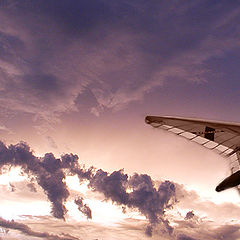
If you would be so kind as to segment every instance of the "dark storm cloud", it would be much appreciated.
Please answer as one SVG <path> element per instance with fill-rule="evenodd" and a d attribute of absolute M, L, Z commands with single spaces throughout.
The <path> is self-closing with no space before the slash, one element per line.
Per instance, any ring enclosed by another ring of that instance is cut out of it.
<path fill-rule="evenodd" d="M 220 56 L 233 49 L 238 49 L 239 17 L 239 10 L 237 2 L 229 1 L 183 1 L 174 2 L 165 0 L 161 1 L 104 1 L 97 0 L 91 1 L 68 1 L 64 0 L 47 2 L 26 0 L 13 2 L 9 0 L 0 6 L 0 51 L 1 55 L 0 60 L 1 91 L 0 104 L 10 111 L 17 111 L 30 113 L 39 119 L 44 119 L 48 121 L 59 119 L 59 114 L 72 111 L 90 111 L 96 115 L 107 109 L 118 110 L 130 103 L 144 98 L 147 93 L 157 87 L 167 80 L 175 79 L 199 82 L 208 80 L 206 73 L 210 71 L 207 61 Z M 79 107 L 85 88 L 90 90 L 89 96 L 93 95 L 89 109 Z"/>
<path fill-rule="evenodd" d="M 145 230 L 145 234 L 150 237 L 152 237 L 153 227 L 150 225 L 148 225 Z"/>
<path fill-rule="evenodd" d="M 52 213 L 54 217 L 63 219 L 67 211 L 64 204 L 69 196 L 69 192 L 67 188 L 66 183 L 62 180 L 64 180 L 66 176 L 64 170 L 69 169 L 71 173 L 76 174 L 82 179 L 89 178 L 91 169 L 87 171 L 79 167 L 78 162 L 78 156 L 71 154 L 62 155 L 62 159 L 56 159 L 52 153 L 48 153 L 42 158 L 38 158 L 34 156 L 28 145 L 24 143 L 20 143 L 15 145 L 6 146 L 0 141 L 0 170 L 4 165 L 17 166 L 21 166 L 24 171 L 28 174 L 33 175 L 36 179 L 37 183 L 41 186 L 47 195 L 52 204 Z"/>
<path fill-rule="evenodd" d="M 185 220 L 193 219 L 192 218 L 196 215 L 192 212 L 194 211 L 191 211 L 187 212 L 187 213 L 185 217 Z"/>
<path fill-rule="evenodd" d="M 69 169 L 69 174 L 75 175 L 75 173 L 78 177 L 80 181 L 80 182 L 85 179 L 89 180 L 92 178 L 93 174 L 93 172 L 94 168 L 92 167 L 88 168 L 90 169 L 85 169 L 84 166 L 80 167 L 78 161 L 79 159 L 77 155 L 75 154 L 66 154 L 61 156 L 62 167 L 66 169 Z"/>
<path fill-rule="evenodd" d="M 23 143 L 7 146 L 0 142 L 0 169 L 6 166 L 20 166 L 24 172 L 28 174 L 32 182 L 33 176 L 36 180 L 40 187 L 41 186 L 52 204 L 52 213 L 54 217 L 63 219 L 67 211 L 65 207 L 65 203 L 70 194 L 64 180 L 67 175 L 77 175 L 80 181 L 89 180 L 89 187 L 93 190 L 102 193 L 106 199 L 124 207 L 132 208 L 136 209 L 148 219 L 150 224 L 146 230 L 146 235 L 151 235 L 153 227 L 158 224 L 162 224 L 170 235 L 174 231 L 164 214 L 166 210 L 172 207 L 176 200 L 175 185 L 169 181 L 165 181 L 160 184 L 158 188 L 155 187 L 151 177 L 145 174 L 135 174 L 130 177 L 121 170 L 110 173 L 104 171 L 100 169 L 96 171 L 92 168 L 86 169 L 80 166 L 78 162 L 78 156 L 73 154 L 66 154 L 59 158 L 55 158 L 52 153 L 48 153 L 42 158 L 35 157 L 27 144 Z M 82 198 L 79 198 L 74 201 L 78 205 L 78 209 L 90 219 L 92 216 L 91 209 L 84 203 Z"/>
<path fill-rule="evenodd" d="M 1 141 L 0 146 L 0 168 L 6 165 L 17 166 L 21 166 L 24 171 L 28 174 L 31 174 L 35 176 L 38 183 L 44 190 L 52 204 L 52 213 L 55 217 L 59 218 L 63 218 L 67 210 L 64 205 L 64 203 L 69 196 L 69 192 L 66 186 L 66 183 L 63 182 L 65 175 L 63 171 L 60 167 L 60 160 L 54 158 L 53 154 L 47 154 L 41 159 L 34 156 L 27 145 L 23 143 L 20 143 L 16 145 L 11 145 L 7 148 Z"/>
<path fill-rule="evenodd" d="M 199 210 L 204 209 L 199 200 L 198 196 L 192 192 L 188 192 L 181 186 L 168 181 L 159 182 L 157 187 L 149 175 L 143 174 L 136 174 L 129 176 L 121 170 L 109 173 L 101 169 L 97 170 L 93 168 L 86 169 L 78 164 L 78 156 L 73 154 L 66 154 L 59 158 L 55 158 L 52 153 L 48 153 L 43 157 L 35 157 L 27 144 L 23 143 L 7 146 L 1 142 L 0 145 L 0 170 L 6 171 L 8 167 L 20 166 L 24 172 L 28 174 L 31 184 L 34 178 L 38 184 L 44 191 L 52 205 L 52 214 L 54 217 L 64 219 L 67 210 L 65 205 L 70 193 L 64 180 L 67 175 L 77 175 L 80 181 L 88 181 L 91 189 L 103 194 L 106 200 L 111 200 L 112 202 L 125 208 L 125 211 L 134 209 L 146 217 L 148 224 L 145 229 L 145 233 L 148 237 L 159 232 L 168 238 L 180 240 L 200 240 L 204 239 L 215 240 L 219 239 L 232 240 L 237 240 L 240 236 L 240 226 L 234 223 L 223 225 L 217 227 L 206 219 L 206 220 L 199 218 L 191 210 L 187 213 L 185 219 L 175 221 L 168 215 L 167 211 L 173 207 L 173 204 L 180 204 L 186 198 L 188 207 L 198 206 Z M 49 239 L 57 239 L 52 236 L 45 233 L 37 233 L 21 224 L 1 219 L 0 226 L 11 229 L 15 229 L 32 236 L 37 236 Z M 229 206 L 222 204 L 218 206 L 207 202 L 203 202 L 205 208 L 215 209 L 219 213 L 224 213 L 225 207 L 229 213 L 229 209 L 239 210 L 237 206 Z M 91 209 L 85 204 L 81 197 L 74 200 L 80 211 L 90 219 L 92 215 Z M 182 195 L 180 203 L 175 198 Z M 58 239 L 71 239 L 67 237 L 62 237 Z M 174 222 L 174 228 L 170 225 Z M 210 216 L 211 212 L 208 211 Z"/>
<path fill-rule="evenodd" d="M 14 220 L 8 221 L 0 217 L 0 226 L 4 228 L 12 229 L 13 230 L 17 230 L 24 234 L 28 236 L 36 237 L 51 240 L 77 240 L 79 239 L 72 236 L 66 236 L 64 237 L 44 232 L 40 232 L 34 231 L 26 225 L 22 223 L 15 222 Z"/>
<path fill-rule="evenodd" d="M 124 174 L 121 170 L 113 172 L 109 176 L 108 172 L 102 171 L 104 170 L 99 169 L 94 176 L 90 181 L 90 187 L 99 192 L 103 193 L 106 198 L 118 203 L 126 205 L 128 201 L 128 195 L 126 191 L 127 178 L 128 178 L 127 174 Z"/>
<path fill-rule="evenodd" d="M 83 202 L 83 198 L 79 197 L 80 198 L 75 199 L 75 201 L 74 201 L 77 206 L 78 206 L 78 210 L 84 214 L 88 219 L 92 219 L 92 212 L 90 208 L 85 204 Z"/>
<path fill-rule="evenodd" d="M 146 216 L 150 223 L 146 230 L 147 235 L 151 236 L 152 232 L 152 227 L 159 223 L 163 223 L 170 234 L 172 233 L 173 229 L 169 224 L 167 220 L 164 219 L 164 211 L 172 206 L 175 200 L 175 188 L 174 184 L 168 181 L 162 182 L 158 189 L 154 187 L 152 179 L 148 175 L 144 174 L 135 174 L 128 179 L 128 175 L 124 174 L 122 170 L 116 171 L 110 174 L 100 169 L 97 172 L 91 180 L 89 185 L 95 190 L 103 193 L 106 198 L 109 199 L 118 204 L 125 205 L 130 208 L 137 208 L 142 214 Z M 128 188 L 130 192 L 127 191 Z"/>

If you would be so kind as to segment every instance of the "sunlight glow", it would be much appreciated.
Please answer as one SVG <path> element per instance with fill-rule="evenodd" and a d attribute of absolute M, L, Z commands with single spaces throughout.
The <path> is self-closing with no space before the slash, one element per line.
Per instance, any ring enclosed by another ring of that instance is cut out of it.
<path fill-rule="evenodd" d="M 41 201 L 27 202 L 27 205 L 26 202 L 8 201 L 1 201 L 0 208 L 0 217 L 1 217 L 7 220 L 18 219 L 22 219 L 21 215 L 28 215 L 39 216 L 50 215 L 51 207 L 51 206 L 50 202 L 46 201 Z"/>
<path fill-rule="evenodd" d="M 83 201 L 91 208 L 92 212 L 92 219 L 88 221 L 90 221 L 100 223 L 104 223 L 104 225 L 106 225 L 111 226 L 122 220 L 126 218 L 126 215 L 122 212 L 121 207 L 114 205 L 110 202 L 101 201 L 93 199 L 88 199 Z M 80 221 L 87 221 L 86 216 L 85 216 L 79 211 L 78 210 L 76 204 L 74 204 L 74 201 L 69 201 L 65 204 L 68 210 L 68 215 L 75 220 Z"/>
<path fill-rule="evenodd" d="M 75 176 L 66 176 L 66 179 L 65 180 L 68 187 L 68 188 L 82 193 L 82 194 L 86 194 L 89 190 L 87 184 L 88 186 L 88 181 L 84 181 L 80 183 L 78 178 L 75 174 Z"/>
<path fill-rule="evenodd" d="M 221 192 L 216 192 L 215 189 L 209 188 L 211 189 L 206 189 L 206 187 L 198 185 L 189 185 L 184 187 L 189 191 L 194 190 L 192 191 L 196 191 L 201 198 L 202 200 L 206 200 L 211 201 L 217 204 L 228 202 L 236 204 L 239 204 L 239 194 L 236 189 L 232 188 Z"/>
<path fill-rule="evenodd" d="M 27 179 L 27 176 L 21 175 L 21 168 L 19 167 L 14 167 L 16 168 L 11 168 L 11 170 L 7 172 L 2 174 L 1 176 L 0 174 L 0 184 L 4 185 L 8 185 L 12 182 L 19 182 L 23 181 Z"/>

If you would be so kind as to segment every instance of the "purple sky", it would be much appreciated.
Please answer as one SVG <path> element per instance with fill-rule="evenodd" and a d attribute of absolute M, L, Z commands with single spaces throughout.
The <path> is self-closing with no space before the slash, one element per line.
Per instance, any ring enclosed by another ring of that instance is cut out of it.
<path fill-rule="evenodd" d="M 201 207 L 198 213 L 197 204 L 200 198 L 208 206 L 212 204 L 233 204 L 218 209 L 235 209 L 239 212 L 238 198 L 234 192 L 220 194 L 225 201 L 234 198 L 234 203 L 217 202 L 214 187 L 228 172 L 227 163 L 215 154 L 165 133 L 151 129 L 144 122 L 145 115 L 173 115 L 240 122 L 238 104 L 240 100 L 240 37 L 240 6 L 238 1 L 197 0 L 193 1 L 145 0 L 53 0 L 49 1 L 11 0 L 1 0 L 0 5 L 0 133 L 4 146 L 24 141 L 31 147 L 37 157 L 42 156 L 47 152 L 52 152 L 58 157 L 64 153 L 78 154 L 80 161 L 88 167 L 92 166 L 110 173 L 123 169 L 130 175 L 147 173 L 155 181 L 160 181 L 156 186 L 168 179 L 179 184 L 179 192 L 197 190 L 196 196 L 183 199 L 180 207 L 176 207 L 175 212 L 180 211 L 178 217 L 169 215 L 164 221 L 155 223 L 143 209 L 145 205 L 132 201 L 114 200 L 107 190 L 102 188 L 95 182 L 92 186 L 93 193 L 99 190 L 108 201 L 136 210 L 150 221 L 154 239 L 194 240 L 198 239 L 219 239 L 214 236 L 224 236 L 224 239 L 237 239 L 240 235 L 238 221 L 235 225 L 235 217 L 227 215 L 225 219 L 215 225 L 210 222 L 217 218 L 211 207 Z M 76 223 L 90 229 L 89 236 L 81 232 L 72 235 L 88 239 L 121 239 L 121 235 L 125 231 L 129 239 L 145 238 L 143 229 L 148 225 L 142 220 L 129 217 L 117 226 L 108 227 L 113 235 L 107 235 L 106 226 L 95 225 L 91 220 Z M 51 231 L 55 238 L 64 239 L 50 227 L 55 224 L 49 209 L 48 217 L 30 218 L 21 223 L 31 225 L 51 222 L 49 227 L 24 230 L 25 226 L 7 223 L 2 214 L 0 223 L 18 235 L 18 239 L 26 239 L 20 234 L 25 233 L 31 237 L 51 239 L 52 235 L 37 235 L 36 231 L 44 232 Z M 40 200 L 53 202 L 45 185 L 39 179 L 38 185 L 47 192 L 48 200 L 43 192 L 38 196 Z M 191 219 L 180 218 L 181 208 L 185 210 L 184 214 L 193 210 L 197 214 Z M 37 197 L 30 197 L 29 190 L 18 192 L 23 200 L 34 198 L 37 202 Z M 81 211 L 89 214 L 88 205 L 80 199 L 78 205 Z M 16 190 L 8 193 L 9 198 L 17 207 Z M 166 234 L 167 222 L 175 229 L 171 236 Z M 46 177 L 45 172 L 37 173 L 30 169 L 36 178 Z M 10 165 L 23 167 L 26 171 L 26 166 L 8 160 Z M 126 185 L 135 186 L 130 180 L 120 180 Z M 103 232 L 97 236 L 93 234 L 95 227 Z M 152 194 L 157 194 L 159 188 L 151 188 Z M 123 195 L 131 194 L 120 187 Z M 58 222 L 65 230 L 67 223 Z M 6 191 L 3 183 L 1 196 Z M 191 231 L 186 230 L 191 222 Z M 12 239 L 6 235 L 1 238 Z M 31 212 L 31 216 L 40 214 Z M 223 215 L 228 211 L 223 210 Z"/>

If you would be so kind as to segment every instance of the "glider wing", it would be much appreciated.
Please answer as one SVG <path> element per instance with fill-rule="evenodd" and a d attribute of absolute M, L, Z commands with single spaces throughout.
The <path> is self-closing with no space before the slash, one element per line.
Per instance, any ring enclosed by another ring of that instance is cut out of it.
<path fill-rule="evenodd" d="M 156 128 L 160 128 L 174 133 L 175 134 L 186 138 L 212 150 L 217 150 L 218 153 L 230 158 L 231 160 L 230 164 L 231 172 L 233 173 L 240 170 L 240 123 L 225 122 L 197 119 L 177 117 L 163 116 L 148 116 L 145 118 L 145 122 Z"/>

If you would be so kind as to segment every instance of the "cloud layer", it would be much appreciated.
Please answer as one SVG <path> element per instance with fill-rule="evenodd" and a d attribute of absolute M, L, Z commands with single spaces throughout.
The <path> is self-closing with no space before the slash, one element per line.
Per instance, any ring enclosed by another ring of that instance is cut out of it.
<path fill-rule="evenodd" d="M 109 200 L 118 205 L 123 207 L 124 212 L 128 212 L 128 210 L 136 210 L 141 214 L 145 216 L 148 222 L 146 227 L 146 221 L 140 224 L 145 227 L 145 232 L 146 236 L 158 236 L 160 233 L 165 239 L 188 240 L 200 240 L 205 239 L 216 240 L 221 238 L 234 240 L 239 238 L 240 234 L 240 228 L 237 222 L 237 215 L 240 210 L 237 205 L 229 204 L 225 204 L 217 205 L 209 201 L 201 201 L 200 197 L 194 192 L 188 192 L 181 185 L 167 181 L 156 183 L 147 174 L 136 174 L 129 176 L 120 170 L 109 173 L 100 169 L 97 170 L 93 168 L 85 169 L 80 164 L 77 155 L 71 154 L 66 154 L 56 159 L 52 153 L 48 153 L 43 157 L 36 157 L 26 143 L 22 143 L 7 146 L 1 142 L 0 147 L 0 169 L 5 171 L 10 167 L 21 167 L 22 171 L 28 175 L 30 181 L 29 186 L 31 192 L 36 191 L 35 182 L 43 189 L 52 205 L 52 215 L 56 218 L 64 219 L 67 211 L 65 204 L 70 195 L 70 191 L 67 187 L 65 180 L 66 176 L 78 175 L 80 185 L 82 181 L 88 182 L 88 188 L 102 194 L 104 200 Z M 0 219 L 0 226 L 9 229 L 15 229 L 27 235 L 47 239 L 76 239 L 73 237 L 56 235 L 32 230 L 26 225 L 17 222 Z M 77 197 L 74 201 L 78 208 L 88 219 L 92 219 L 92 211 L 88 205 L 84 203 L 85 200 L 81 197 Z M 192 208 L 193 210 L 186 212 L 185 216 L 178 218 L 171 216 L 171 211 L 172 207 Z M 224 214 L 222 223 L 215 223 L 210 219 L 215 216 L 215 212 Z M 134 228 L 134 225 L 122 225 L 121 229 L 139 229 L 139 227 Z M 199 217 L 196 213 L 205 213 L 208 217 Z M 229 216 L 233 220 L 229 223 Z M 234 210 L 237 214 L 230 213 Z M 226 210 L 230 215 L 225 215 Z M 223 219 L 228 217 L 228 222 Z"/>
<path fill-rule="evenodd" d="M 146 234 L 151 235 L 152 227 L 160 223 L 164 225 L 167 231 L 171 234 L 173 230 L 164 214 L 167 209 L 171 208 L 175 201 L 175 185 L 169 181 L 162 182 L 158 188 L 155 187 L 151 177 L 145 174 L 136 174 L 130 177 L 121 170 L 110 173 L 106 172 L 101 169 L 95 171 L 94 168 L 85 169 L 80 166 L 78 162 L 78 155 L 66 154 L 59 159 L 55 158 L 52 153 L 47 153 L 42 159 L 34 156 L 28 145 L 24 143 L 20 143 L 15 145 L 6 146 L 1 141 L 0 146 L 0 169 L 9 166 L 20 166 L 25 173 L 32 179 L 35 178 L 39 186 L 43 189 L 52 205 L 52 213 L 54 217 L 64 219 L 67 210 L 65 204 L 70 194 L 65 181 L 66 175 L 77 175 L 80 181 L 85 180 L 89 181 L 89 186 L 93 191 L 97 191 L 103 194 L 106 199 L 123 206 L 136 209 L 148 219 L 150 224 L 146 230 Z M 84 203 L 82 198 L 77 198 L 75 202 L 81 212 L 91 219 L 92 213 L 90 208 Z"/>
<path fill-rule="evenodd" d="M 22 223 L 19 223 L 13 220 L 12 221 L 8 221 L 0 217 L 0 226 L 4 228 L 15 230 L 17 230 L 24 234 L 28 236 L 36 237 L 48 240 L 77 240 L 79 239 L 72 236 L 66 237 L 68 236 L 60 236 L 44 232 L 40 232 L 34 231 L 26 225 Z"/>
<path fill-rule="evenodd" d="M 121 109 L 130 103 L 141 100 L 149 93 L 167 81 L 174 79 L 196 82 L 209 81 L 208 76 L 216 74 L 215 69 L 208 69 L 208 63 L 212 58 L 221 56 L 230 51 L 239 47 L 238 39 L 239 27 L 239 7 L 237 3 L 226 1 L 217 4 L 210 1 L 195 1 L 191 4 L 187 1 L 172 2 L 166 1 L 114 1 L 114 3 L 105 0 L 86 3 L 86 1 L 52 1 L 48 3 L 40 1 L 12 1 L 8 0 L 0 5 L 0 41 L 1 45 L 0 70 L 1 112 L 29 114 L 36 120 L 42 119 L 52 122 L 58 121 L 60 114 L 75 111 L 85 111 L 98 115 L 107 109 L 115 111 Z"/>

